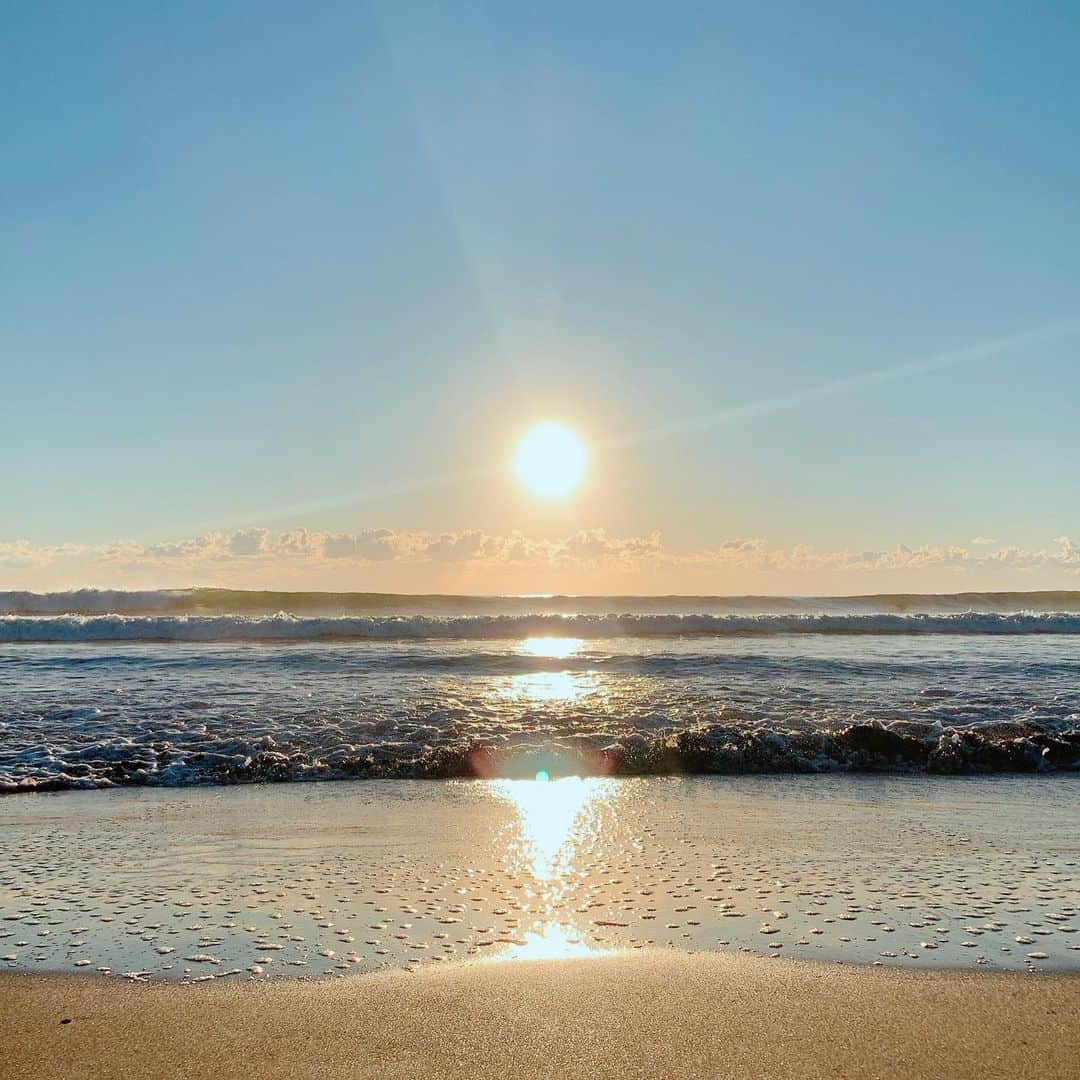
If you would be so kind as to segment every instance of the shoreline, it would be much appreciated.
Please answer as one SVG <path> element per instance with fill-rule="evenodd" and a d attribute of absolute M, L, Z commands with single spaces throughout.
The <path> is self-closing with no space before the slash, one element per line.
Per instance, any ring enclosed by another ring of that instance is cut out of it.
<path fill-rule="evenodd" d="M 285 785 L 73 793 L 0 803 L 5 852 L 0 869 L 0 971 L 151 971 L 151 978 L 187 981 L 238 969 L 273 981 L 281 976 L 372 973 L 388 967 L 428 967 L 491 956 L 553 959 L 619 949 L 775 953 L 801 959 L 984 970 L 1080 969 L 1080 923 L 1075 782 L 996 777 L 991 781 L 837 777 L 808 782 L 801 778 L 576 779 Z"/>
<path fill-rule="evenodd" d="M 630 955 L 575 959 L 469 963 L 413 972 L 387 972 L 320 982 L 212 983 L 195 989 L 176 984 L 120 985 L 116 981 L 71 975 L 7 974 L 0 976 L 0 1037 L 5 1045 L 5 1077 L 209 1075 L 248 1078 L 292 1075 L 408 1077 L 625 1076 L 704 1076 L 1062 1077 L 1074 1075 L 1080 1055 L 1080 975 L 898 969 L 742 956 L 652 950 Z"/>
<path fill-rule="evenodd" d="M 163 792 L 196 793 L 248 788 L 276 788 L 310 785 L 357 784 L 399 784 L 406 781 L 433 784 L 487 782 L 494 779 L 511 780 L 534 779 L 540 767 L 550 779 L 571 778 L 625 780 L 705 779 L 709 780 L 776 779 L 827 782 L 834 778 L 862 778 L 873 779 L 989 782 L 1019 778 L 1050 782 L 1080 782 L 1080 764 L 1045 768 L 1010 766 L 983 769 L 965 768 L 962 761 L 954 771 L 899 764 L 888 766 L 856 766 L 844 764 L 819 769 L 783 767 L 735 770 L 697 769 L 690 767 L 659 769 L 615 767 L 603 755 L 589 754 L 572 755 L 559 748 L 527 748 L 499 756 L 492 748 L 484 747 L 481 752 L 463 756 L 467 763 L 479 758 L 494 765 L 482 771 L 472 764 L 462 764 L 460 771 L 452 771 L 441 763 L 441 770 L 404 774 L 349 772 L 254 779 L 209 779 L 175 783 L 119 782 L 77 785 L 62 777 L 7 785 L 0 780 L 0 801 L 27 796 L 122 792 Z M 882 729 L 871 729 L 871 738 L 880 734 Z M 988 744 L 990 752 L 999 752 L 992 744 Z"/>

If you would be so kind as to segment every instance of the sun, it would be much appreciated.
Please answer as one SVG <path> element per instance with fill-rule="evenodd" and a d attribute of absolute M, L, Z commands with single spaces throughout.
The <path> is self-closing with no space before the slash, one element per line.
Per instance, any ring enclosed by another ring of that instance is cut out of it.
<path fill-rule="evenodd" d="M 587 458 L 585 446 L 581 439 L 565 426 L 554 422 L 543 422 L 536 425 L 525 434 L 518 445 L 513 461 L 515 474 L 522 485 L 536 495 L 546 498 L 560 498 L 569 494 L 580 485 L 584 477 Z"/>

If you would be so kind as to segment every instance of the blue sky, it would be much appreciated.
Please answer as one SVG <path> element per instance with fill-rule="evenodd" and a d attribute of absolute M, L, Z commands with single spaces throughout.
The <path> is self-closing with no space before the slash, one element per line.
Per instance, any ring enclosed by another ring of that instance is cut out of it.
<path fill-rule="evenodd" d="M 1080 357 L 1080 82 L 1074 73 L 1080 15 L 1066 5 L 669 4 L 288 4 L 32 4 L 9 13 L 0 82 L 6 155 L 0 175 L 0 326 L 7 453 L 0 460 L 1 585 L 214 580 L 406 587 L 488 582 L 483 564 L 451 580 L 411 558 L 393 566 L 359 556 L 350 567 L 241 562 L 163 563 L 144 554 L 156 545 L 249 529 L 333 535 L 524 536 L 541 543 L 602 530 L 610 543 L 662 534 L 663 551 L 689 557 L 754 537 L 777 551 L 858 552 L 965 546 L 978 536 L 1023 549 L 1038 565 L 1008 575 L 968 566 L 956 584 L 1068 584 L 1071 564 L 1034 558 L 1080 530 L 1076 474 Z M 593 447 L 589 480 L 574 498 L 548 505 L 517 489 L 504 463 L 531 422 L 552 417 L 574 426 Z M 585 563 L 577 575 L 545 567 L 490 573 L 491 587 L 560 587 L 608 579 Z M 818 569 L 762 587 L 858 589 L 894 578 L 851 571 L 851 587 Z M 643 575 L 642 589 L 714 584 L 707 568 L 686 579 L 685 568 Z M 101 565 L 100 548 L 120 540 L 143 555 Z M 913 567 L 901 583 L 934 588 L 951 579 Z M 976 346 L 974 357 L 934 368 L 919 361 Z M 875 382 L 858 376 L 911 363 L 912 375 Z M 81 561 L 58 570 L 58 548 L 79 549 Z M 738 589 L 736 570 L 714 583 Z"/>

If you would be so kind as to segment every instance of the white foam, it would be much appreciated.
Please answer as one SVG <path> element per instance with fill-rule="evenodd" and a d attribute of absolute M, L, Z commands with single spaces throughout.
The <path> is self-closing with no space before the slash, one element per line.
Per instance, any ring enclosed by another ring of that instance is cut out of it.
<path fill-rule="evenodd" d="M 990 635 L 1080 634 L 1080 613 L 1027 613 L 885 614 L 751 615 L 677 614 L 395 616 L 302 617 L 282 612 L 271 616 L 219 615 L 144 616 L 114 613 L 101 615 L 0 615 L 0 643 L 159 641 L 191 642 L 437 639 L 512 639 L 545 636 L 561 636 L 587 639 L 692 635 L 713 636 L 798 634 L 937 635 L 943 634 Z"/>

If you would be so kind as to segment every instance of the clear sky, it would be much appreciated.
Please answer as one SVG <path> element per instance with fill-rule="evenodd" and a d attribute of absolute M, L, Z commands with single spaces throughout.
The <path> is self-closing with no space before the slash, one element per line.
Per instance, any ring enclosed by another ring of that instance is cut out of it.
<path fill-rule="evenodd" d="M 0 186 L 0 342 L 4 452 L 0 458 L 0 588 L 211 583 L 289 587 L 544 591 L 832 591 L 1080 586 L 1080 198 L 1080 11 L 1072 4 L 610 3 L 51 3 L 45 0 L 5 11 Z M 574 428 L 589 447 L 586 481 L 566 499 L 540 500 L 519 485 L 508 464 L 524 431 L 549 418 Z"/>

